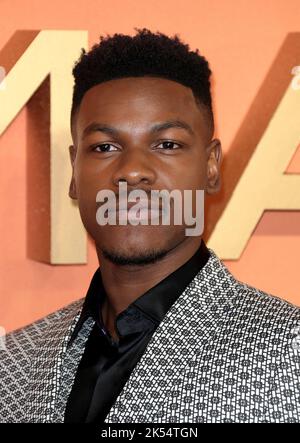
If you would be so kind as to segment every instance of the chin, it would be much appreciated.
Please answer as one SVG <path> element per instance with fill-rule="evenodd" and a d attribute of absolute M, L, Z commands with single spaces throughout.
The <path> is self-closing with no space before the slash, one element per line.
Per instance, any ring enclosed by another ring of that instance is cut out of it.
<path fill-rule="evenodd" d="M 126 246 L 121 247 L 111 246 L 105 247 L 100 248 L 103 255 L 106 259 L 113 263 L 117 265 L 129 266 L 144 265 L 156 262 L 162 258 L 168 253 L 168 249 L 164 249 L 160 247 L 156 248 L 148 244 L 146 245 L 142 244 L 134 245 L 130 245 L 126 244 Z"/>
<path fill-rule="evenodd" d="M 119 237 L 115 236 L 112 241 L 108 241 L 102 242 L 103 249 L 110 250 L 117 252 L 125 256 L 134 256 L 142 254 L 148 251 L 159 250 L 163 248 L 164 242 L 160 241 L 155 242 L 148 236 L 141 236 L 137 235 L 133 237 L 129 236 L 123 237 Z"/>
<path fill-rule="evenodd" d="M 174 226 L 172 230 L 170 226 L 155 226 L 151 225 L 145 226 L 140 225 L 136 226 L 129 225 L 125 226 L 107 226 L 101 227 L 91 235 L 95 243 L 98 250 L 103 252 L 109 259 L 113 257 L 120 257 L 120 263 L 122 259 L 134 262 L 139 260 L 147 262 L 147 260 L 151 261 L 151 257 L 160 259 L 184 239 L 184 232 L 181 226 Z"/>

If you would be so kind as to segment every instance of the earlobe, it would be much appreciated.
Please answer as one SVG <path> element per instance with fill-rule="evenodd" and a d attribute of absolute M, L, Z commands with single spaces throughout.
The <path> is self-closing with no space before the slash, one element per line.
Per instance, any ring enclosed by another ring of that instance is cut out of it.
<path fill-rule="evenodd" d="M 219 191 L 221 187 L 220 169 L 222 158 L 222 152 L 221 143 L 219 139 L 213 139 L 208 147 L 207 175 L 207 188 L 206 190 L 208 194 L 213 194 Z"/>
<path fill-rule="evenodd" d="M 70 157 L 72 168 L 72 175 L 70 184 L 69 189 L 69 197 L 76 200 L 77 198 L 77 193 L 75 180 L 74 173 L 74 167 L 76 155 L 76 150 L 75 146 L 71 145 L 69 148 Z"/>

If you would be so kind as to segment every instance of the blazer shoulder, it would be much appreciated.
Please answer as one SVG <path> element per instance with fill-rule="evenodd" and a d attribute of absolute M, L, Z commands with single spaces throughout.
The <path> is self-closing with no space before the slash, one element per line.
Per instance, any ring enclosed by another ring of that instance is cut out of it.
<path fill-rule="evenodd" d="M 265 329 L 265 322 L 272 324 L 274 328 L 281 325 L 291 330 L 300 324 L 300 307 L 284 299 L 241 281 L 236 278 L 222 261 L 217 256 L 214 251 L 210 249 L 211 256 L 210 273 L 209 277 L 215 277 L 209 281 L 215 280 L 215 286 L 219 289 L 214 291 L 217 294 L 218 302 L 223 305 L 227 303 L 228 309 L 232 308 L 242 322 L 255 323 L 258 329 L 260 325 Z"/>
<path fill-rule="evenodd" d="M 67 315 L 75 317 L 80 310 L 83 304 L 84 298 L 82 298 L 72 303 L 37 320 L 32 323 L 17 329 L 7 334 L 4 339 L 4 348 L 9 351 L 17 352 L 19 349 L 23 354 L 32 349 L 35 348 L 36 342 L 52 325 L 62 320 Z"/>
<path fill-rule="evenodd" d="M 241 297 L 242 302 L 245 304 L 245 308 L 259 315 L 272 319 L 273 322 L 278 323 L 286 323 L 294 326 L 300 319 L 300 307 L 276 295 L 264 291 L 241 281 L 237 280 L 237 289 Z"/>
<path fill-rule="evenodd" d="M 80 299 L 32 323 L 17 329 L 5 335 L 2 339 L 0 351 L 0 365 L 1 369 L 9 372 L 11 367 L 16 367 L 25 368 L 32 360 L 34 353 L 34 351 L 40 338 L 48 332 L 50 328 L 63 319 L 67 315 L 75 315 L 80 309 L 83 299 Z"/>

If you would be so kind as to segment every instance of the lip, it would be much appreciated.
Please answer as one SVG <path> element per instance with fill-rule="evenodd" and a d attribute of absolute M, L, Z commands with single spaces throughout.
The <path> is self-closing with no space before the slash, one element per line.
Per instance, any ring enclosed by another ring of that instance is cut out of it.
<path fill-rule="evenodd" d="M 122 221 L 134 222 L 141 221 L 150 220 L 150 221 L 159 219 L 159 218 L 164 212 L 160 204 L 159 206 L 154 208 L 148 208 L 148 202 L 145 204 L 140 203 L 138 208 L 134 213 L 130 213 L 130 209 L 137 204 L 137 202 L 131 203 L 127 202 L 127 209 L 120 209 L 118 204 L 115 208 L 113 207 L 108 208 L 108 214 L 112 215 L 117 215 L 119 222 Z"/>
<path fill-rule="evenodd" d="M 162 207 L 160 202 L 158 206 L 155 205 L 155 208 L 151 208 L 151 203 L 149 207 L 149 205 L 150 201 L 146 200 L 147 201 L 131 202 L 127 202 L 127 206 L 127 210 L 123 208 L 120 208 L 120 204 L 118 204 L 114 207 L 108 207 L 108 212 L 127 212 L 134 206 L 138 204 L 138 209 L 141 209 L 142 211 L 149 210 L 149 212 L 153 211 L 160 212 L 162 211 Z M 124 206 L 126 205 L 125 201 Z"/>
<path fill-rule="evenodd" d="M 129 211 L 123 210 L 117 210 L 116 212 L 118 215 L 119 220 L 137 221 L 149 220 L 153 220 L 159 218 L 160 214 L 162 214 L 162 210 L 160 209 L 148 209 L 148 207 L 142 207 L 133 214 L 130 214 Z"/>

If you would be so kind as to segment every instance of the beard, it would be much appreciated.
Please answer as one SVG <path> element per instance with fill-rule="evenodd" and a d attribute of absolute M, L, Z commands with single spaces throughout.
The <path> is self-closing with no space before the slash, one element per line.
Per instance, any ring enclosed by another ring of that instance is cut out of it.
<path fill-rule="evenodd" d="M 145 265 L 157 262 L 158 261 L 167 255 L 168 252 L 170 252 L 169 249 L 156 249 L 137 251 L 132 252 L 128 251 L 123 253 L 119 251 L 109 250 L 101 247 L 101 252 L 105 258 L 114 264 L 124 266 Z"/>

